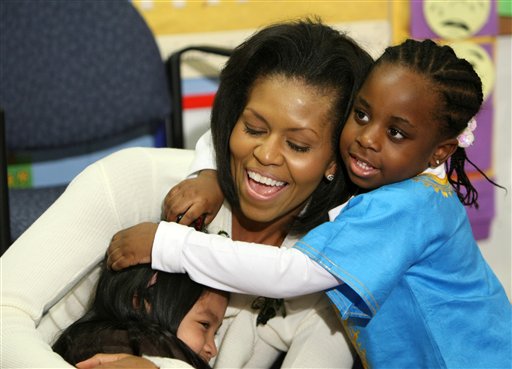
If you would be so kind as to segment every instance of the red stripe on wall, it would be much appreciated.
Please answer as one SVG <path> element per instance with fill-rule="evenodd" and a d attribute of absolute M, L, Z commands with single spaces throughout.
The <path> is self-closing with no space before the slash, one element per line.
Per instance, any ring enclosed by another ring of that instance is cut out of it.
<path fill-rule="evenodd" d="M 206 108 L 210 107 L 212 106 L 215 95 L 216 94 L 207 94 L 203 95 L 192 95 L 184 96 L 183 101 L 183 109 Z"/>

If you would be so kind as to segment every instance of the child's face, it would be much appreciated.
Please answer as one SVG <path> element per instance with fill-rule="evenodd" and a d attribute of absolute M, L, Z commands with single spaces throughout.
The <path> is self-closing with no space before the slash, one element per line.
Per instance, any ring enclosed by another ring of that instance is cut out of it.
<path fill-rule="evenodd" d="M 177 331 L 177 337 L 184 342 L 205 361 L 208 362 L 217 355 L 217 348 L 214 341 L 215 335 L 221 324 L 227 307 L 228 301 L 227 294 L 213 290 L 207 289 L 206 291 L 193 306 L 183 319 L 180 324 Z"/>
<path fill-rule="evenodd" d="M 437 128 L 438 124 L 434 118 L 440 106 L 437 93 L 433 91 L 432 84 L 422 76 L 403 67 L 385 63 L 375 68 L 368 77 L 357 96 L 351 113 L 341 134 L 340 147 L 341 154 L 351 180 L 358 186 L 365 189 L 372 189 L 413 177 L 426 169 L 431 161 L 439 143 Z"/>

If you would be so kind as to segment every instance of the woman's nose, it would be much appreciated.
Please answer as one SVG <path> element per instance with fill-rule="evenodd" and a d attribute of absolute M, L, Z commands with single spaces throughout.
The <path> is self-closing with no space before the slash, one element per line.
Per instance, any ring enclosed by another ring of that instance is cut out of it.
<path fill-rule="evenodd" d="M 262 140 L 259 145 L 255 148 L 253 153 L 255 158 L 263 165 L 278 165 L 282 164 L 283 160 L 282 149 L 282 145 L 279 138 L 271 136 Z"/>

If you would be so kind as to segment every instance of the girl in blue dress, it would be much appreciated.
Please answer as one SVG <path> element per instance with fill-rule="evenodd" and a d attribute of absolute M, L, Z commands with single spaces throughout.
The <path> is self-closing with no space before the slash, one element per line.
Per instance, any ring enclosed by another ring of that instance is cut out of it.
<path fill-rule="evenodd" d="M 478 195 L 463 168 L 469 162 L 464 149 L 473 142 L 476 123 L 473 118 L 479 110 L 483 99 L 481 82 L 470 63 L 457 57 L 449 46 L 440 46 L 430 40 L 422 41 L 408 40 L 400 45 L 388 48 L 376 62 L 354 101 L 353 110 L 341 134 L 339 151 L 346 167 L 338 168 L 355 186 L 353 196 L 342 208 L 331 211 L 332 221 L 313 229 L 291 249 L 268 247 L 232 241 L 224 237 L 204 234 L 179 224 L 162 222 L 150 242 L 131 242 L 125 237 L 116 236 L 109 249 L 109 263 L 116 269 L 137 263 L 151 255 L 153 268 L 173 272 L 186 272 L 199 283 L 234 292 L 283 298 L 325 290 L 338 312 L 365 368 L 511 368 L 512 309 L 504 289 L 482 256 L 473 235 L 464 206 L 477 206 Z M 146 224 L 141 224 L 125 231 L 125 236 L 143 231 Z"/>

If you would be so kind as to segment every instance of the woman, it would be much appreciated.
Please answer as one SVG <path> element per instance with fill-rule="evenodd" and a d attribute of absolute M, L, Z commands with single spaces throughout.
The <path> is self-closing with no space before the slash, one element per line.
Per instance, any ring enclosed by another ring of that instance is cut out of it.
<path fill-rule="evenodd" d="M 270 26 L 258 32 L 234 51 L 221 75 L 221 81 L 212 112 L 212 129 L 221 186 L 234 215 L 227 206 L 220 212 L 218 231 L 227 232 L 233 239 L 287 246 L 304 232 L 327 219 L 326 211 L 341 202 L 344 179 L 340 171 L 336 172 L 338 137 L 353 95 L 361 83 L 372 59 L 351 40 L 318 22 L 302 21 Z M 90 166 L 73 181 L 60 199 L 2 256 L 2 293 L 3 345 L 2 366 L 64 366 L 64 360 L 49 351 L 49 344 L 58 330 L 64 328 L 84 313 L 97 277 L 97 267 L 114 233 L 144 221 L 157 222 L 160 218 L 160 206 L 167 190 L 183 178 L 192 158 L 192 152 L 169 149 L 128 149 L 110 156 Z M 350 366 L 352 360 L 335 316 L 322 293 L 285 302 L 286 316 L 270 317 L 273 306 L 263 303 L 263 313 L 254 315 L 246 298 L 233 299 L 227 318 L 232 320 L 220 349 L 217 365 L 237 363 L 241 366 L 270 366 L 280 352 L 289 350 L 283 366 L 324 367 Z M 255 316 L 260 316 L 262 324 L 249 342 L 241 341 L 237 332 L 244 332 Z M 292 334 L 286 334 L 290 321 L 296 323 Z M 242 346 L 242 357 L 235 357 L 238 348 Z"/>

